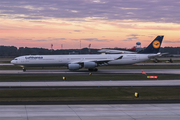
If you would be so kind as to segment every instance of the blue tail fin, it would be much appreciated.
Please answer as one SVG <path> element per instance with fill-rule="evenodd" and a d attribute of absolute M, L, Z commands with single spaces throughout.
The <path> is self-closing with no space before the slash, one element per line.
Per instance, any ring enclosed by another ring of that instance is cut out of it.
<path fill-rule="evenodd" d="M 164 36 L 157 36 L 146 49 L 141 52 L 140 54 L 145 54 L 158 53 L 162 42 Z"/>

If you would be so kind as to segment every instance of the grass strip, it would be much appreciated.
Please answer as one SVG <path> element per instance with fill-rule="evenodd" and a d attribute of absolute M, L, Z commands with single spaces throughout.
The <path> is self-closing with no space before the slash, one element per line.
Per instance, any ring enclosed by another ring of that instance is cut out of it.
<path fill-rule="evenodd" d="M 111 80 L 153 80 L 148 78 L 147 77 L 146 75 L 138 74 L 129 74 L 113 75 L 114 74 L 106 75 L 90 75 L 86 74 L 88 75 L 0 75 L 0 81 L 22 81 L 20 82 L 27 81 L 90 81 L 88 80 L 94 81 Z M 159 80 L 174 79 L 180 79 L 180 75 L 161 75 L 163 74 L 157 75 Z M 66 77 L 66 80 L 63 80 L 63 77 Z M 153 75 L 155 74 L 148 74 L 148 76 Z M 155 80 L 157 80 L 156 78 Z"/>
<path fill-rule="evenodd" d="M 0 92 L 0 101 L 94 101 L 98 100 L 99 101 L 103 100 L 102 101 L 106 100 L 107 101 L 128 100 L 176 100 L 180 100 L 180 88 L 176 87 L 178 88 L 113 88 L 105 89 L 107 88 L 99 89 L 1 89 Z M 137 92 L 140 94 L 139 98 L 135 98 L 134 93 Z"/>

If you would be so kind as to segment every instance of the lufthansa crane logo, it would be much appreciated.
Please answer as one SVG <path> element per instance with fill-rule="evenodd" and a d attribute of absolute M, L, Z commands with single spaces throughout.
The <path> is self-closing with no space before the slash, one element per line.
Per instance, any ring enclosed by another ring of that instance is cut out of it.
<path fill-rule="evenodd" d="M 157 49 L 158 48 L 160 47 L 160 42 L 157 40 L 156 39 L 153 43 L 153 47 Z"/>

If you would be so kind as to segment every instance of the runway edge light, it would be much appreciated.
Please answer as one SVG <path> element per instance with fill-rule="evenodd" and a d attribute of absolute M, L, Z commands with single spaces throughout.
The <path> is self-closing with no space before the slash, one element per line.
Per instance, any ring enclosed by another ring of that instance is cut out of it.
<path fill-rule="evenodd" d="M 135 92 L 135 97 L 138 98 L 139 97 L 139 93 L 137 92 Z"/>
<path fill-rule="evenodd" d="M 63 80 L 66 80 L 66 77 L 63 77 Z"/>

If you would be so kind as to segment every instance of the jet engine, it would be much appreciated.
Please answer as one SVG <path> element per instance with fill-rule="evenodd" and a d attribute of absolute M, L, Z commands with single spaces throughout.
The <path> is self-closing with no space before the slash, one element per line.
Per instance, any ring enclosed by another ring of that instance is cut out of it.
<path fill-rule="evenodd" d="M 68 69 L 71 70 L 77 70 L 81 68 L 81 65 L 79 64 L 68 64 Z"/>
<path fill-rule="evenodd" d="M 93 62 L 84 62 L 84 68 L 87 68 L 91 69 L 97 67 L 97 63 Z"/>

